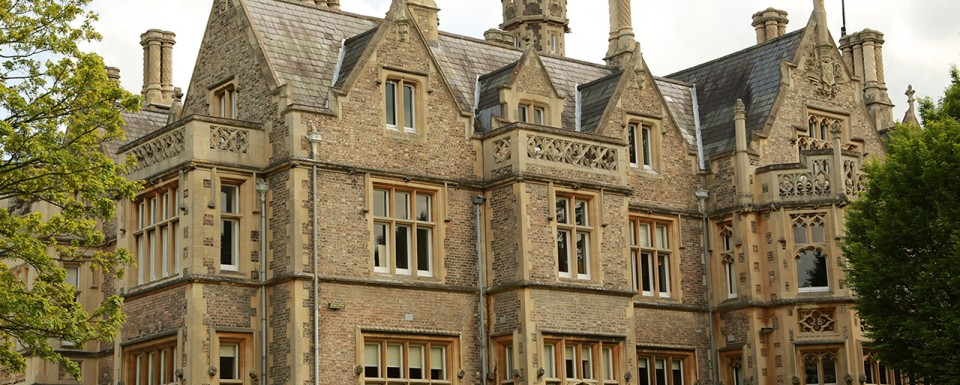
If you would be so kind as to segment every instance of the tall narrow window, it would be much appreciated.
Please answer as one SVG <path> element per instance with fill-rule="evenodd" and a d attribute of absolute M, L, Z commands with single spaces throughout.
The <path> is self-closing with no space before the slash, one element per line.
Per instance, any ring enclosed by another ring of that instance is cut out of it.
<path fill-rule="evenodd" d="M 220 189 L 221 226 L 220 239 L 220 264 L 222 270 L 230 270 L 235 271 L 239 270 L 239 227 L 240 223 L 238 202 L 239 198 L 239 186 L 223 184 Z"/>
<path fill-rule="evenodd" d="M 672 296 L 672 282 L 671 241 L 671 224 L 667 222 L 662 222 L 646 219 L 633 219 L 631 223 L 631 266 L 633 270 L 632 278 L 635 289 L 645 296 L 668 298 Z"/>
<path fill-rule="evenodd" d="M 734 257 L 734 247 L 732 227 L 727 223 L 720 228 L 720 244 L 721 254 L 720 252 L 721 263 L 724 271 L 725 283 L 727 294 L 727 298 L 737 298 L 737 278 L 736 261 Z"/>
<path fill-rule="evenodd" d="M 799 292 L 809 292 L 826 291 L 830 290 L 830 284 L 828 256 L 825 251 L 826 247 L 826 233 L 824 223 L 823 214 L 793 215 L 793 222 L 794 244 L 796 248 L 796 267 L 797 287 Z"/>
<path fill-rule="evenodd" d="M 143 284 L 168 277 L 177 273 L 178 261 L 175 255 L 177 255 L 179 214 L 178 204 L 179 200 L 177 187 L 168 185 L 156 188 L 143 194 L 136 211 L 138 229 L 134 233 L 134 252 L 137 260 L 136 285 Z"/>
<path fill-rule="evenodd" d="M 648 124 L 629 123 L 627 131 L 628 143 L 628 153 L 631 166 L 650 170 L 654 169 L 655 152 L 653 132 L 653 126 Z"/>
<path fill-rule="evenodd" d="M 384 101 L 385 122 L 387 127 L 398 130 L 402 128 L 406 132 L 417 132 L 417 116 L 418 100 L 417 85 L 413 82 L 400 79 L 391 79 L 386 81 L 384 92 L 385 96 Z"/>
<path fill-rule="evenodd" d="M 373 189 L 373 203 L 374 225 L 373 229 L 374 243 L 373 263 L 375 272 L 424 277 L 432 277 L 434 273 L 434 247 L 435 241 L 434 234 L 436 226 L 433 205 L 434 196 L 432 192 L 413 190 L 403 190 L 386 186 L 378 187 Z"/>
<path fill-rule="evenodd" d="M 219 365 L 219 378 L 222 380 L 240 380 L 238 352 L 238 346 L 235 344 L 220 344 Z"/>
<path fill-rule="evenodd" d="M 558 271 L 560 277 L 584 279 L 590 279 L 590 263 L 592 227 L 590 221 L 590 201 L 584 197 L 568 195 L 557 195 L 556 201 L 557 245 Z"/>
<path fill-rule="evenodd" d="M 237 97 L 234 85 L 232 84 L 228 84 L 213 91 L 213 101 L 211 106 L 212 114 L 218 117 L 233 119 L 237 119 Z"/>

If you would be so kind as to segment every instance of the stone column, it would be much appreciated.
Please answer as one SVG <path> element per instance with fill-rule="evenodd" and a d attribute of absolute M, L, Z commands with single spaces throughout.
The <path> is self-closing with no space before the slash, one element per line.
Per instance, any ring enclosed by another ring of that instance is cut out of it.
<path fill-rule="evenodd" d="M 161 42 L 161 75 L 160 79 L 161 85 L 163 104 L 167 105 L 171 105 L 173 101 L 174 89 L 173 83 L 172 68 L 173 64 L 172 57 L 172 53 L 176 35 L 172 32 L 163 32 L 163 38 Z"/>
<path fill-rule="evenodd" d="M 864 63 L 862 45 L 856 43 L 853 47 L 853 55 L 854 63 L 855 75 L 863 79 L 865 75 L 864 70 Z"/>
<path fill-rule="evenodd" d="M 626 65 L 627 60 L 621 60 L 623 55 L 633 53 L 636 47 L 635 37 L 632 25 L 632 16 L 630 0 L 609 0 L 610 24 L 609 47 L 605 60 L 608 65 L 615 65 L 621 67 Z"/>
<path fill-rule="evenodd" d="M 864 79 L 866 87 L 876 86 L 877 80 L 877 75 L 876 60 L 875 56 L 876 50 L 873 40 L 865 40 L 862 47 L 864 70 Z"/>
<path fill-rule="evenodd" d="M 163 98 L 161 82 L 161 41 L 163 37 L 163 31 L 152 29 L 141 35 L 141 44 L 144 48 L 144 85 L 143 89 L 144 101 L 144 106 L 163 104 Z"/>
<path fill-rule="evenodd" d="M 734 111 L 736 146 L 736 163 L 735 172 L 737 176 L 736 183 L 737 200 L 740 205 L 748 205 L 752 203 L 753 197 L 749 181 L 751 171 L 748 147 L 748 143 L 749 139 L 746 124 L 746 107 L 741 99 L 737 99 Z"/>

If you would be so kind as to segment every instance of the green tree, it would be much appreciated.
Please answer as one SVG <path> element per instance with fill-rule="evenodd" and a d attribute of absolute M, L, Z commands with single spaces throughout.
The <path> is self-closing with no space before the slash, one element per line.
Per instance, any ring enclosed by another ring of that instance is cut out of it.
<path fill-rule="evenodd" d="M 125 167 L 116 164 L 100 150 L 104 142 L 123 138 L 121 112 L 139 109 L 139 99 L 108 79 L 101 57 L 81 50 L 77 45 L 101 38 L 91 26 L 96 16 L 87 9 L 90 0 L 0 0 L 0 137 L 0 201 L 10 205 L 0 208 L 0 365 L 21 372 L 25 367 L 25 356 L 38 356 L 67 367 L 72 376 L 80 377 L 78 366 L 55 351 L 48 342 L 54 339 L 70 341 L 78 345 L 89 341 L 114 339 L 124 319 L 121 309 L 122 301 L 119 297 L 106 298 L 96 309 L 83 309 L 75 300 L 75 288 L 65 283 L 64 262 L 84 264 L 104 273 L 109 280 L 122 274 L 122 266 L 132 260 L 124 249 L 113 252 L 97 251 L 105 239 L 99 226 L 113 217 L 116 198 L 131 196 L 139 186 L 124 179 Z M 22 264 L 28 265 L 34 278 L 28 284 L 10 270 Z"/>
<path fill-rule="evenodd" d="M 866 193 L 849 207 L 843 249 L 849 261 L 848 282 L 857 295 L 857 310 L 868 326 L 868 336 L 874 340 L 873 345 L 888 366 L 903 370 L 914 378 L 921 378 L 928 384 L 945 385 L 960 384 L 960 303 L 960 171 L 960 107 L 960 78 L 955 67 L 951 72 L 953 82 L 937 105 L 928 101 L 923 110 L 925 126 L 901 125 L 894 130 L 887 144 L 885 160 L 872 162 L 866 166 L 868 184 Z"/>

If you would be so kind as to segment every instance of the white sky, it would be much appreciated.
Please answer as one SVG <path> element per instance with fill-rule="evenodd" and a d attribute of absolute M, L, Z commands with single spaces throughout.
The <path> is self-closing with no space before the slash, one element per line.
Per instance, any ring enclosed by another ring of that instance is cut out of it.
<path fill-rule="evenodd" d="M 634 26 L 644 57 L 654 75 L 663 76 L 729 54 L 756 43 L 751 15 L 772 5 L 789 13 L 788 32 L 806 26 L 814 0 L 632 0 Z M 884 58 L 887 84 L 892 101 L 896 104 L 895 119 L 901 120 L 907 105 L 904 93 L 908 84 L 912 84 L 920 96 L 940 97 L 949 81 L 948 70 L 950 65 L 960 63 L 960 24 L 954 20 L 960 12 L 960 3 L 955 0 L 926 0 L 922 2 L 898 0 L 847 0 L 847 32 L 871 28 L 885 33 Z M 174 85 L 187 89 L 213 0 L 93 0 L 92 7 L 101 16 L 96 28 L 105 38 L 91 49 L 101 54 L 108 65 L 120 67 L 123 85 L 132 92 L 139 92 L 142 85 L 142 51 L 138 37 L 148 29 L 155 28 L 176 32 L 178 40 L 174 50 Z M 607 2 L 600 0 L 568 0 L 568 11 L 572 32 L 566 36 L 567 57 L 600 63 L 607 47 L 608 25 Z M 436 0 L 440 10 L 441 30 L 481 38 L 485 30 L 496 26 L 502 21 L 500 0 Z M 388 9 L 390 0 L 341 0 L 342 9 L 349 12 L 382 17 Z M 839 39 L 842 22 L 840 0 L 826 0 L 831 32 Z"/>

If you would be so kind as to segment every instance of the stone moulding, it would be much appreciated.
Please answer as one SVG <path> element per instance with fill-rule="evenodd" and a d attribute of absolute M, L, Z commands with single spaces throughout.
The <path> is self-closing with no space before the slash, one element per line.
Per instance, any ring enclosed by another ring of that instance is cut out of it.
<path fill-rule="evenodd" d="M 162 161 L 175 157 L 182 153 L 185 147 L 184 129 L 180 128 L 136 148 L 131 151 L 136 160 L 136 164 L 131 171 L 138 171 Z"/>
<path fill-rule="evenodd" d="M 527 140 L 527 156 L 532 159 L 540 160 L 583 167 L 599 170 L 610 171 L 618 171 L 618 156 L 615 148 L 542 136 L 529 136 Z"/>
<path fill-rule="evenodd" d="M 247 130 L 231 128 L 219 126 L 210 126 L 210 149 L 241 154 L 246 154 L 249 146 L 249 133 Z"/>

